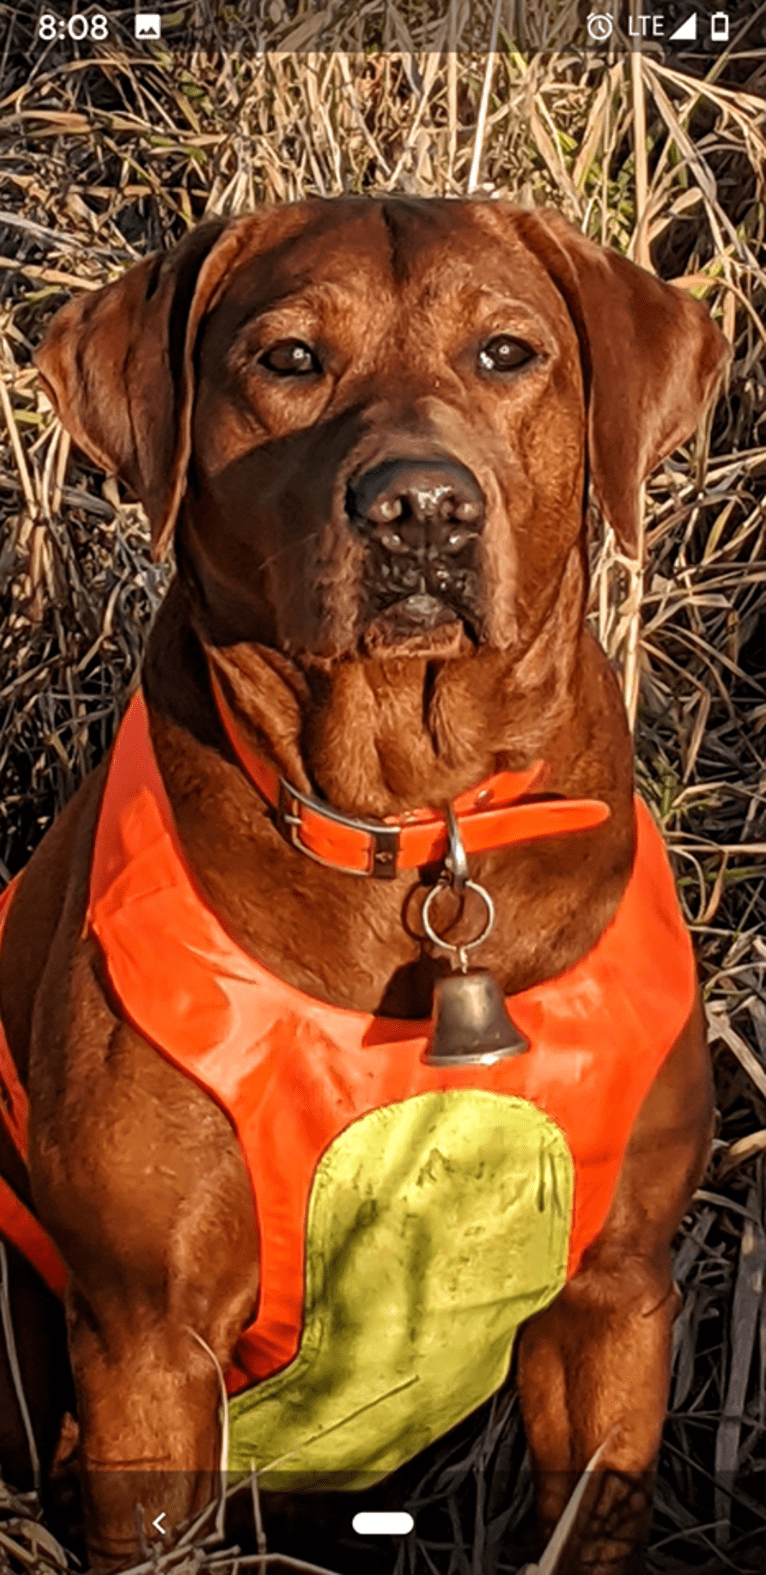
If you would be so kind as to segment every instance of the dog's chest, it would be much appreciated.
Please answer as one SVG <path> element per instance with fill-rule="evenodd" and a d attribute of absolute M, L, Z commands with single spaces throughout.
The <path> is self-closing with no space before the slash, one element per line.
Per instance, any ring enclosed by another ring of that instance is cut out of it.
<path fill-rule="evenodd" d="M 94 852 L 89 920 L 125 1014 L 165 1056 L 211 1092 L 236 1129 L 252 1183 L 261 1247 L 259 1306 L 229 1373 L 232 1469 L 246 1471 L 254 1458 L 275 1486 L 308 1485 L 320 1478 L 358 1487 L 389 1471 L 471 1411 L 504 1380 L 517 1325 L 555 1295 L 605 1221 L 633 1119 L 658 1069 L 690 1013 L 694 987 L 693 962 L 662 845 L 646 811 L 639 804 L 637 863 L 616 919 L 586 958 L 568 973 L 513 998 L 511 1012 L 532 1046 L 526 1054 L 489 1066 L 431 1067 L 423 1062 L 428 1026 L 330 1007 L 283 983 L 235 944 L 200 898 L 184 863 L 140 702 L 133 702 L 115 745 Z"/>

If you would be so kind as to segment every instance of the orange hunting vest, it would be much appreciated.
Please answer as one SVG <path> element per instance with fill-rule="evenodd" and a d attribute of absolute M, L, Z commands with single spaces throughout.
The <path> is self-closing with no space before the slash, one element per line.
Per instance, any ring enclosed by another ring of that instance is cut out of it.
<path fill-rule="evenodd" d="M 508 1009 L 531 1045 L 525 1054 L 489 1065 L 434 1067 L 423 1063 L 428 1023 L 381 1018 L 316 1001 L 278 979 L 233 941 L 200 895 L 188 870 L 150 741 L 146 709 L 140 691 L 132 698 L 113 747 L 93 852 L 88 919 L 125 1018 L 220 1105 L 237 1133 L 252 1184 L 259 1231 L 261 1280 L 256 1317 L 241 1335 L 227 1376 L 231 1469 L 246 1472 L 254 1460 L 268 1487 L 365 1486 L 400 1464 L 486 1399 L 505 1379 L 517 1324 L 553 1299 L 605 1222 L 633 1121 L 662 1063 L 690 1016 L 696 987 L 693 957 L 660 835 L 639 800 L 635 864 L 617 914 L 592 950 L 566 973 L 512 997 Z M 5 1185 L 0 1191 L 0 1226 L 59 1292 L 64 1268 L 38 1222 Z M 0 1030 L 0 1110 L 22 1156 L 26 1141 L 26 1097 Z M 0 899 L 0 939 L 11 890 Z"/>

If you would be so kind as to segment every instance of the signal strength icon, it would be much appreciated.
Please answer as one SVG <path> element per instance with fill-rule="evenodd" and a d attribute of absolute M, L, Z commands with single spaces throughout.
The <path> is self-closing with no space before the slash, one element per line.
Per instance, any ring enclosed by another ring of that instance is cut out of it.
<path fill-rule="evenodd" d="M 697 39 L 697 14 L 695 12 L 685 21 L 676 28 L 668 37 L 668 42 L 673 41 L 692 41 Z"/>

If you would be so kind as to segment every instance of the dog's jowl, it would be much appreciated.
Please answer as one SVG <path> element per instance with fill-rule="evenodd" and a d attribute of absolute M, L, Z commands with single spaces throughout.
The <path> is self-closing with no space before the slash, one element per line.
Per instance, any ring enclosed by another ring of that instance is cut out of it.
<path fill-rule="evenodd" d="M 0 979 L 3 1083 L 0 1220 L 25 1307 L 20 1359 L 45 1468 L 52 1457 L 73 1373 L 91 1559 L 109 1568 L 139 1551 L 135 1504 L 168 1533 L 214 1494 L 222 1447 L 222 1382 L 228 1393 L 229 1468 L 277 1491 L 361 1487 L 384 1477 L 471 1412 L 506 1381 L 513 1354 L 544 1536 L 550 1535 L 578 1476 L 601 1449 L 559 1570 L 627 1571 L 644 1534 L 666 1398 L 674 1295 L 668 1245 L 705 1165 L 711 1130 L 710 1076 L 690 950 L 660 836 L 633 790 L 630 736 L 615 676 L 584 625 L 588 484 L 626 554 L 638 552 L 640 482 L 696 425 L 718 381 L 727 347 L 700 304 L 583 238 L 558 217 L 491 203 L 394 199 L 314 201 L 202 226 L 178 247 L 63 308 L 37 357 L 43 384 L 74 441 L 145 504 L 157 556 L 175 543 L 177 574 L 153 628 L 140 679 L 106 763 L 83 785 L 4 899 Z M 30 1469 L 25 1430 L 7 1426 L 3 1469 L 17 1481 Z"/>

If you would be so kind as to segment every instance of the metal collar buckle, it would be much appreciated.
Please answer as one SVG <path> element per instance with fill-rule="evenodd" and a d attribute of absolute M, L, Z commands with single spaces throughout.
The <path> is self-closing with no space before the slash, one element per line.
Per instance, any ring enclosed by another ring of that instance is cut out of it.
<path fill-rule="evenodd" d="M 293 787 L 280 776 L 278 801 L 275 807 L 275 819 L 278 828 L 289 844 L 322 867 L 359 877 L 391 880 L 396 879 L 401 827 L 397 825 L 386 825 L 378 821 L 362 821 L 328 808 L 325 804 Z M 300 834 L 302 819 L 300 812 L 301 805 L 322 818 L 368 836 L 371 844 L 371 860 L 368 869 L 358 869 L 323 857 L 307 846 Z"/>

